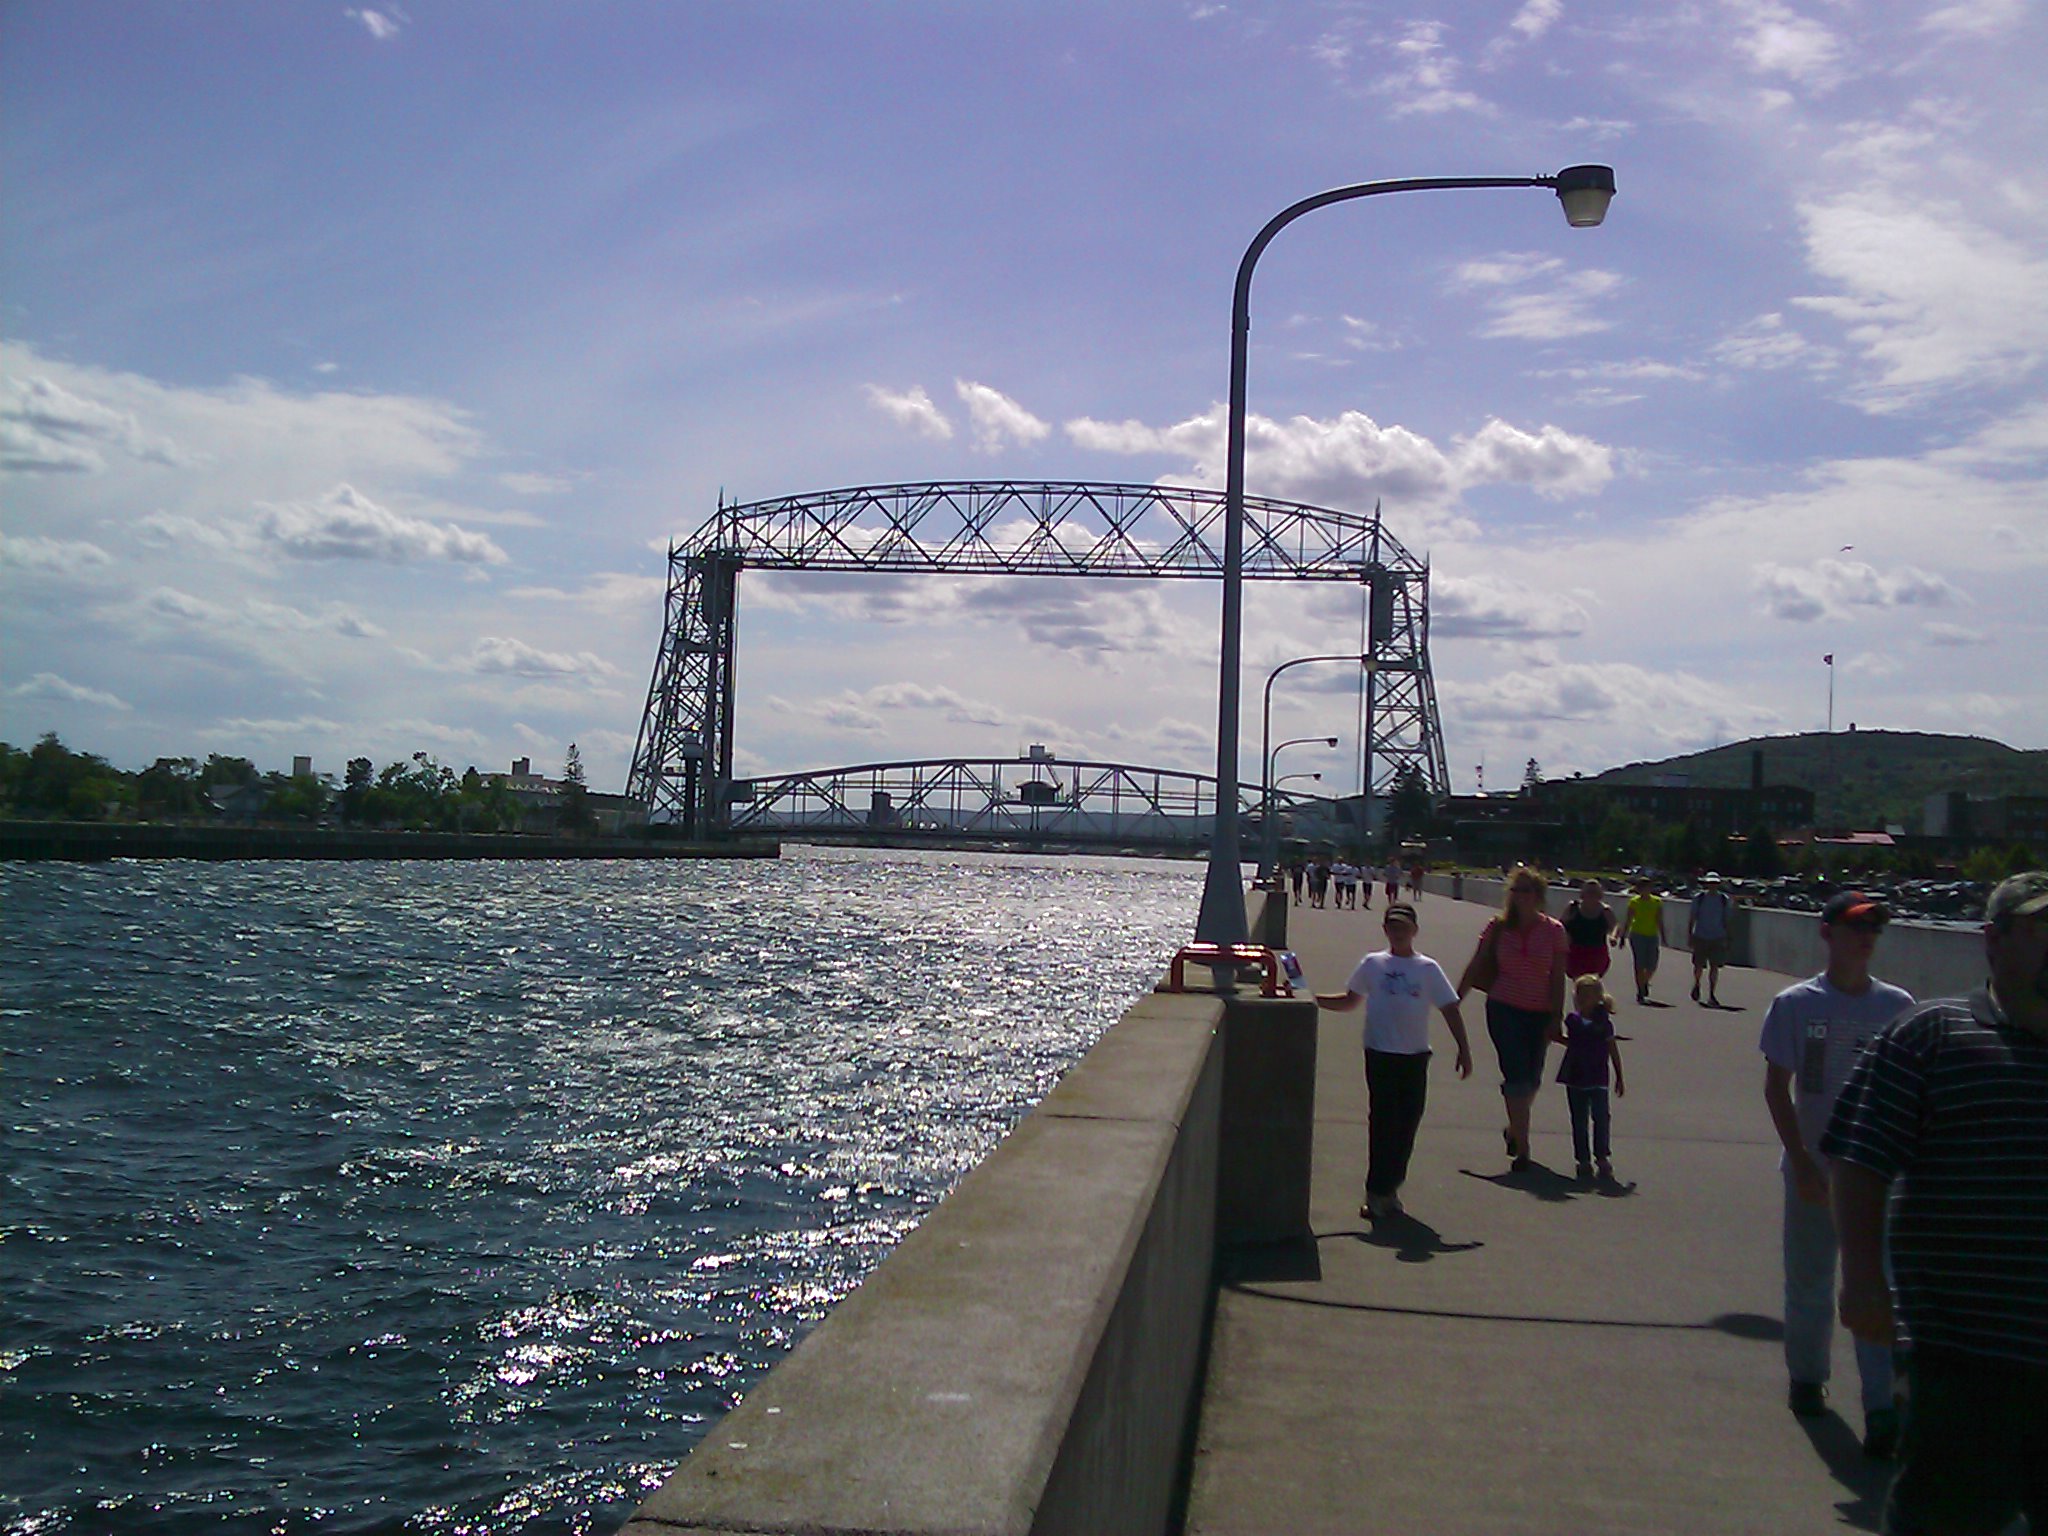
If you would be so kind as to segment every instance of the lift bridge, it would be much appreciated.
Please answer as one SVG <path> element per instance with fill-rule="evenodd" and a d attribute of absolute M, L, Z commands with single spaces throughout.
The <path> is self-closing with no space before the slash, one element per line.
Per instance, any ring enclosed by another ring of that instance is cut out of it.
<path fill-rule="evenodd" d="M 1149 841 L 1114 837 L 1115 815 L 1097 820 L 1098 796 L 1081 781 L 1021 775 L 1011 796 L 990 760 L 946 759 L 958 787 L 944 788 L 906 763 L 814 772 L 777 780 L 735 780 L 732 767 L 738 580 L 745 569 L 1134 580 L 1214 580 L 1220 576 L 1226 499 L 1221 491 L 1158 485 L 1000 481 L 864 486 L 719 507 L 695 535 L 669 548 L 665 618 L 626 790 L 654 824 L 697 838 L 871 814 L 879 790 L 884 813 L 935 820 L 938 799 L 958 808 L 995 786 L 992 804 L 1032 810 L 1024 795 L 1038 796 L 1041 827 L 1057 800 L 1082 808 L 1109 841 Z M 1428 651 L 1428 568 L 1370 516 L 1251 496 L 1245 498 L 1244 574 L 1247 580 L 1361 583 L 1369 592 L 1364 741 L 1367 787 L 1383 797 L 1411 770 L 1435 796 L 1449 792 L 1448 775 Z M 1203 838 L 1214 813 L 1214 778 L 1126 766 L 1067 764 L 1092 771 L 1118 808 L 1126 796 L 1137 819 L 1173 816 Z M 978 816 L 993 839 L 1017 836 L 1016 818 L 987 811 Z M 871 796 L 864 810 L 849 804 L 856 787 Z"/>

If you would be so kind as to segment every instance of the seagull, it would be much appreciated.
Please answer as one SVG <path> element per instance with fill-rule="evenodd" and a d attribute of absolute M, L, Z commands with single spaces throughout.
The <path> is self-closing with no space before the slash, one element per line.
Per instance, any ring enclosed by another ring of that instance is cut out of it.
<path fill-rule="evenodd" d="M 1854 550 L 1855 546 L 1853 545 L 1845 545 L 1840 547 L 1840 552 L 1850 552 Z"/>

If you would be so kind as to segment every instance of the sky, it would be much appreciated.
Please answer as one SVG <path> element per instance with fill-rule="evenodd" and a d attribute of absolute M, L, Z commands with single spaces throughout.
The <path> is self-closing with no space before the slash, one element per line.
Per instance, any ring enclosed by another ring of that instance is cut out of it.
<path fill-rule="evenodd" d="M 0 36 L 0 738 L 25 746 L 47 731 L 125 767 L 214 751 L 337 773 L 352 756 L 557 772 L 573 740 L 596 788 L 623 788 L 662 626 L 666 555 L 719 505 L 871 483 L 967 478 L 1221 484 L 1231 282 L 1244 247 L 1272 213 L 1317 190 L 1388 177 L 1534 175 L 1609 162 L 1620 189 L 1603 228 L 1569 230 L 1548 191 L 1410 193 L 1333 206 L 1294 223 L 1263 256 L 1252 296 L 1249 491 L 1383 518 L 1432 569 L 1431 650 L 1454 788 L 1512 788 L 1532 756 L 1551 777 L 1826 724 L 1831 654 L 1837 725 L 1967 733 L 2048 748 L 2048 172 L 2048 10 L 2021 0 L 1506 0 L 1502 3 L 650 3 L 4 0 Z M 1206 771 L 1215 765 L 1217 585 L 747 574 L 742 580 L 735 768 L 756 775 L 890 759 L 1021 751 Z M 1359 594 L 1338 585 L 1253 583 L 1246 598 L 1243 773 L 1255 781 L 1261 686 L 1283 659 L 1357 646 Z M 1302 666 L 1276 686 L 1274 736 L 1340 735 L 1282 759 L 1342 793 L 1357 785 L 1355 671 Z"/>

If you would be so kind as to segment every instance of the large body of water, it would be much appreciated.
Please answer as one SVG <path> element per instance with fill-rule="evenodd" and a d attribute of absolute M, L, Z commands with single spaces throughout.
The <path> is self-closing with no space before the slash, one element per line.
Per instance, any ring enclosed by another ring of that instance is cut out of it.
<path fill-rule="evenodd" d="M 7 1533 L 609 1532 L 729 1404 L 882 1257 L 1156 975 L 1193 923 L 1201 870 L 1168 863 L 793 850 L 777 863 L 13 865 L 0 868 L 0 1523 Z"/>

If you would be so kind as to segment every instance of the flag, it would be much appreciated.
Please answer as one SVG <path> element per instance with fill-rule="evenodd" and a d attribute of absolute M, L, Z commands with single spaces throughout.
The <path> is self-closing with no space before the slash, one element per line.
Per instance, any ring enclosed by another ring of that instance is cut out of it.
<path fill-rule="evenodd" d="M 1823 659 L 1825 664 L 1831 667 L 1834 663 L 1834 657 L 1832 653 L 1828 653 Z"/>

